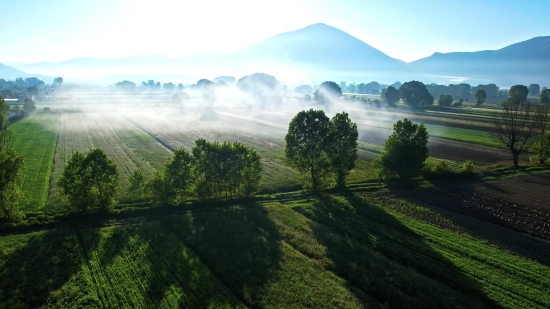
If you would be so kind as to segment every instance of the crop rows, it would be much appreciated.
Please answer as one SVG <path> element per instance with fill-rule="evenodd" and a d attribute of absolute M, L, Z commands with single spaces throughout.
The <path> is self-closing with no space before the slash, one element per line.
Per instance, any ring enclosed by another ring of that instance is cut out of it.
<path fill-rule="evenodd" d="M 298 205 L 295 209 L 313 220 L 352 238 L 375 247 L 376 251 L 393 260 L 406 266 L 411 267 L 444 283 L 455 289 L 459 288 L 465 293 L 480 296 L 487 295 L 492 301 L 504 307 L 521 308 L 546 308 L 550 303 L 550 297 L 543 292 L 550 284 L 550 268 L 516 256 L 448 230 L 424 223 L 402 214 L 372 206 L 354 199 L 353 205 L 340 201 L 324 201 L 315 205 L 316 209 L 312 209 L 307 205 Z"/>
<path fill-rule="evenodd" d="M 131 119 L 141 128 L 163 144 L 173 150 L 180 148 L 184 148 L 189 151 L 194 147 L 196 139 L 203 138 L 209 141 L 239 141 L 250 147 L 254 148 L 262 157 L 262 161 L 264 164 L 264 174 L 262 182 L 262 188 L 271 188 L 282 185 L 296 185 L 296 177 L 297 173 L 285 164 L 282 158 L 282 146 L 272 143 L 261 138 L 262 133 L 243 128 L 239 128 L 234 125 L 196 122 L 179 122 L 140 115 L 132 115 Z"/>

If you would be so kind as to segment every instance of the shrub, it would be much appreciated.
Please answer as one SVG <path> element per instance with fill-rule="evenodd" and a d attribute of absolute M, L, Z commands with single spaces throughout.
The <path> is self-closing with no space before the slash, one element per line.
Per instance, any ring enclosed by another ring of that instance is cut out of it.
<path fill-rule="evenodd" d="M 473 162 L 469 160 L 467 160 L 462 164 L 461 173 L 466 174 L 471 174 L 475 173 L 475 170 L 476 168 Z"/>

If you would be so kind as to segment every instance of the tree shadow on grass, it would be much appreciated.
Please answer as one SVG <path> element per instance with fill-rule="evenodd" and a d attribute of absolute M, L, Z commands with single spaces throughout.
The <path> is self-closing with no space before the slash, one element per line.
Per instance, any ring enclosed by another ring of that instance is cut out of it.
<path fill-rule="evenodd" d="M 315 202 L 311 212 L 295 209 L 314 221 L 312 226 L 316 239 L 326 247 L 328 257 L 333 263 L 333 272 L 349 281 L 351 291 L 353 286 L 391 308 L 478 308 L 496 306 L 482 291 L 478 284 L 465 276 L 449 261 L 436 252 L 425 243 L 424 239 L 380 208 L 367 203 L 350 192 L 345 192 L 343 197 L 326 196 Z"/>
<path fill-rule="evenodd" d="M 97 298 L 93 296 L 93 292 L 82 277 L 72 278 L 80 271 L 83 261 L 76 234 L 72 230 L 64 229 L 31 234 L 8 236 L 2 238 L 0 245 L 0 296 L 0 308 L 36 308 L 41 307 L 47 303 L 51 306 L 67 307 L 92 306 L 99 303 Z M 69 281 L 71 288 L 63 288 Z"/>
<path fill-rule="evenodd" d="M 280 261 L 282 257 L 279 232 L 276 226 L 268 217 L 267 211 L 255 203 L 244 206 L 235 206 L 194 212 L 185 216 L 171 218 L 163 222 L 174 234 L 185 242 L 229 289 L 246 305 L 254 308 L 265 307 L 267 299 L 265 287 L 275 275 L 280 268 Z"/>

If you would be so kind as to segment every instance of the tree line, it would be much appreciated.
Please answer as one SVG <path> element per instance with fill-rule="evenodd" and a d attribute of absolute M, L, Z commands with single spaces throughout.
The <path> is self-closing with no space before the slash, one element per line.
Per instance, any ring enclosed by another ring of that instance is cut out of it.
<path fill-rule="evenodd" d="M 137 169 L 129 176 L 129 193 L 141 200 L 146 200 L 156 205 L 163 205 L 187 202 L 191 197 L 200 200 L 216 200 L 237 197 L 247 197 L 256 193 L 259 189 L 263 167 L 260 157 L 254 150 L 238 142 L 208 142 L 203 139 L 195 140 L 195 146 L 190 153 L 184 149 L 178 149 L 162 171 L 156 171 L 152 178 L 148 179 L 143 170 Z M 116 164 L 100 149 L 92 149 L 85 155 L 78 152 L 73 155 L 64 169 L 63 174 L 58 183 L 71 206 L 82 212 L 97 211 L 107 211 L 116 202 L 115 198 L 119 188 L 119 174 Z"/>

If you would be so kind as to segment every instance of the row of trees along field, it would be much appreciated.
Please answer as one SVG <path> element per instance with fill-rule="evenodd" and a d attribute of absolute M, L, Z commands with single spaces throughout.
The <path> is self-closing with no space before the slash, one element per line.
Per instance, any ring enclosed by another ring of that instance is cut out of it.
<path fill-rule="evenodd" d="M 183 149 L 176 150 L 172 159 L 165 166 L 163 171 L 157 171 L 152 179 L 148 179 L 140 168 L 135 170 L 129 179 L 130 185 L 129 191 L 140 200 L 147 199 L 155 205 L 162 205 L 187 202 L 189 198 L 196 198 L 200 200 L 218 200 L 224 198 L 252 196 L 258 190 L 263 168 L 260 157 L 254 150 L 238 142 L 230 143 L 208 142 L 203 139 L 195 140 L 196 145 L 190 153 Z M 83 212 L 96 211 L 106 211 L 114 204 L 119 182 L 119 176 L 116 164 L 108 158 L 101 149 L 93 149 L 87 154 L 75 153 L 65 168 L 62 176 L 58 183 L 71 205 L 76 209 Z"/>

